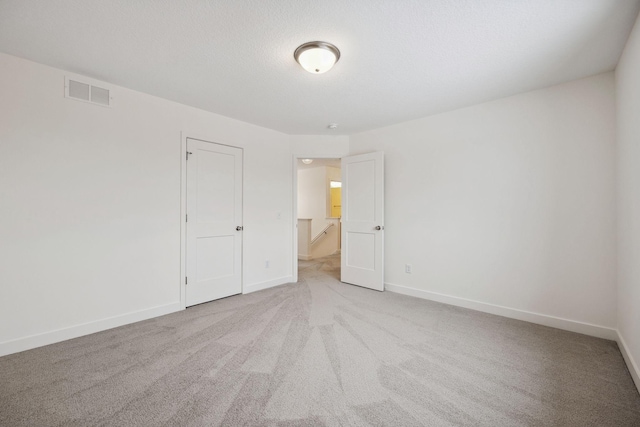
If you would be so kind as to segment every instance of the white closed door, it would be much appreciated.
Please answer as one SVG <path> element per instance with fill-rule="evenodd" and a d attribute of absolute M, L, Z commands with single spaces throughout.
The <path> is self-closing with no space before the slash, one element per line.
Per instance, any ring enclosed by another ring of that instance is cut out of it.
<path fill-rule="evenodd" d="M 383 152 L 376 152 L 366 154 L 346 157 L 342 158 L 342 245 L 341 268 L 341 281 L 347 283 L 382 291 L 384 290 L 384 163 Z"/>
<path fill-rule="evenodd" d="M 241 149 L 189 138 L 187 138 L 187 181 L 186 254 L 186 307 L 240 293 L 242 289 L 242 180 L 243 153 Z"/>

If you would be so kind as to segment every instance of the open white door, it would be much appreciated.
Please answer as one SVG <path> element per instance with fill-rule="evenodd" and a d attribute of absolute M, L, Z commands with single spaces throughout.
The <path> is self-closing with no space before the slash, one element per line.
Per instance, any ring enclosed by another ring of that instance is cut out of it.
<path fill-rule="evenodd" d="M 342 236 L 341 281 L 348 283 L 381 291 L 384 291 L 384 175 L 383 152 L 376 152 L 366 154 L 346 157 L 342 158 Z"/>
<path fill-rule="evenodd" d="M 238 148 L 187 138 L 187 186 L 186 259 L 186 307 L 240 293 L 242 288 L 242 150 Z"/>

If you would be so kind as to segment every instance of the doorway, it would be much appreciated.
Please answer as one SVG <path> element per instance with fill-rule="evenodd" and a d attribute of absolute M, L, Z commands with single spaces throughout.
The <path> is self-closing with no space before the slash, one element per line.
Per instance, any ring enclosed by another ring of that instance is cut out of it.
<path fill-rule="evenodd" d="M 339 245 L 336 252 L 340 254 L 340 281 L 380 291 L 384 291 L 384 152 L 372 152 L 340 158 L 340 191 Z M 299 260 L 306 261 L 315 257 L 310 244 L 316 237 L 324 238 L 323 234 L 335 226 L 327 224 L 313 235 L 313 218 L 302 209 L 298 213 L 298 207 L 303 207 L 299 197 L 305 198 L 314 191 L 302 191 L 297 178 L 305 179 L 298 173 L 299 169 L 313 169 L 310 165 L 318 159 L 293 157 L 294 184 L 293 188 L 294 202 L 294 219 L 293 246 L 294 280 L 298 281 Z M 327 215 L 325 221 L 331 217 L 331 181 L 334 181 L 334 188 L 338 186 L 337 181 L 328 178 L 326 173 L 317 173 L 324 178 L 324 184 L 319 184 L 319 188 L 326 188 L 325 202 L 320 202 L 319 215 L 326 209 Z M 321 159 L 320 166 L 325 161 L 332 161 L 337 170 L 337 159 Z"/>
<path fill-rule="evenodd" d="M 333 268 L 339 270 L 341 245 L 341 158 L 307 158 L 296 160 L 297 190 L 297 249 L 298 271 L 305 269 L 312 265 L 318 265 L 317 260 L 329 257 L 332 261 Z"/>

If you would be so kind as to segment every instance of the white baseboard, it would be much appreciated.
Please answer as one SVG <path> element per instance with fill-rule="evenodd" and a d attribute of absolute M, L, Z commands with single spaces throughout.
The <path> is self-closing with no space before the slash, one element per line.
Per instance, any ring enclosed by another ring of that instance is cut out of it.
<path fill-rule="evenodd" d="M 291 283 L 293 282 L 293 276 L 287 276 L 275 279 L 250 285 L 246 285 L 243 290 L 243 294 L 246 294 L 266 289 L 284 284 Z"/>
<path fill-rule="evenodd" d="M 179 302 L 169 304 L 165 305 L 116 316 L 43 333 L 3 342 L 0 343 L 0 356 L 7 355 L 55 343 L 125 325 L 183 310 Z"/>
<path fill-rule="evenodd" d="M 617 339 L 618 345 L 630 373 L 638 391 L 640 392 L 640 370 L 636 362 L 631 354 L 623 337 L 619 330 L 617 333 Z"/>
<path fill-rule="evenodd" d="M 618 334 L 616 329 L 557 317 L 543 314 L 516 309 L 482 302 L 423 290 L 413 288 L 395 284 L 385 283 L 385 289 L 393 292 L 475 310 L 483 312 L 533 323 L 610 340 L 617 340 Z"/>

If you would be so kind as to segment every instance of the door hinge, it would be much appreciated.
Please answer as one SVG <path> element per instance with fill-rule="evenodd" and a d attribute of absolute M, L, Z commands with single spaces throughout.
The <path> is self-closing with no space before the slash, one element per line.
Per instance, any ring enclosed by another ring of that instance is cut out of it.
<path fill-rule="evenodd" d="M 185 285 L 189 284 L 188 283 L 188 279 L 189 278 L 185 277 Z"/>
<path fill-rule="evenodd" d="M 188 215 L 185 215 L 185 222 L 188 222 Z"/>
<path fill-rule="evenodd" d="M 188 151 L 186 153 L 186 160 L 190 159 L 189 158 L 189 155 L 193 153 Z"/>

